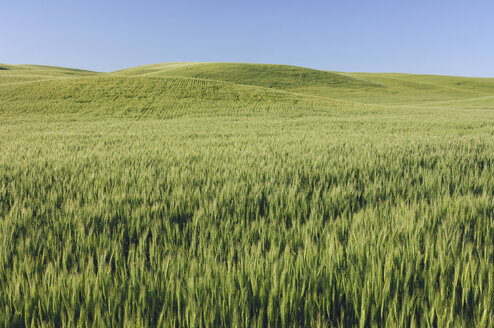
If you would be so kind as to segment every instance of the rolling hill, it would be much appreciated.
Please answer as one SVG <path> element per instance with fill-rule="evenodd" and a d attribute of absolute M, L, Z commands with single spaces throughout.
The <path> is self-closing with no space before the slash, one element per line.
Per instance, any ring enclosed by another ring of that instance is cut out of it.
<path fill-rule="evenodd" d="M 107 115 L 124 114 L 136 116 L 149 115 L 168 117 L 190 113 L 214 113 L 218 114 L 245 113 L 260 111 L 283 113 L 281 112 L 313 110 L 317 112 L 356 107 L 367 108 L 367 104 L 391 106 L 416 106 L 420 108 L 427 106 L 443 108 L 449 106 L 469 106 L 489 108 L 493 105 L 494 79 L 398 74 L 338 73 L 284 65 L 209 63 L 167 63 L 136 67 L 110 73 L 101 73 L 65 68 L 30 65 L 0 65 L 0 112 L 16 112 L 82 113 L 96 115 Z"/>
<path fill-rule="evenodd" d="M 130 76 L 181 76 L 230 82 L 240 84 L 254 85 L 317 96 L 366 103 L 386 104 L 390 105 L 409 104 L 432 101 L 466 99 L 492 95 L 494 91 L 494 79 L 425 75 L 403 74 L 361 73 L 347 73 L 323 71 L 293 66 L 279 65 L 252 64 L 206 63 L 169 63 L 143 66 L 115 72 L 115 74 Z"/>
<path fill-rule="evenodd" d="M 181 77 L 170 77 L 98 75 L 89 77 L 68 79 L 64 77 L 47 80 L 5 84 L 0 86 L 0 113 L 75 113 L 97 115 L 118 115 L 167 117 L 191 114 L 239 114 L 275 112 L 281 114 L 288 112 L 299 114 L 307 110 L 330 112 L 336 109 L 351 109 L 357 105 L 347 101 L 341 101 L 301 94 L 296 94 L 275 89 L 231 83 L 221 81 Z"/>
<path fill-rule="evenodd" d="M 32 65 L 9 65 L 0 63 L 0 85 L 10 83 L 32 81 L 49 80 L 53 79 L 68 78 L 94 75 L 99 73 L 83 70 L 50 66 Z"/>

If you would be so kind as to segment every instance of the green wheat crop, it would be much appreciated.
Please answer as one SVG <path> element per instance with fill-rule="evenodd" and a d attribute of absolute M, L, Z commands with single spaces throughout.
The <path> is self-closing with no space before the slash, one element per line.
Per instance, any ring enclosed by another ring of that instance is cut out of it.
<path fill-rule="evenodd" d="M 494 81 L 486 79 L 399 75 L 401 85 L 392 81 L 398 76 L 312 72 L 294 67 L 216 64 L 172 64 L 104 74 L 68 70 L 76 76 L 68 79 L 59 68 L 51 75 L 37 72 L 36 67 L 5 66 L 1 73 L 12 80 L 0 84 L 0 323 L 4 326 L 151 326 L 170 327 L 359 326 L 492 327 L 494 323 L 494 101 Z M 268 70 L 287 79 L 274 86 Z M 13 79 L 23 73 L 24 81 Z"/>

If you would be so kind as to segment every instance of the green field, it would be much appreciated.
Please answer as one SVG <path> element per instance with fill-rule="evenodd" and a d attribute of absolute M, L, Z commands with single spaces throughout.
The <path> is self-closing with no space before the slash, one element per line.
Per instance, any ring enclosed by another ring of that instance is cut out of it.
<path fill-rule="evenodd" d="M 53 67 L 0 64 L 0 325 L 7 327 L 40 326 L 71 326 L 250 327 L 279 326 L 494 327 L 494 79 L 425 75 L 328 72 L 285 65 L 173 63 L 142 66 L 107 74 Z"/>

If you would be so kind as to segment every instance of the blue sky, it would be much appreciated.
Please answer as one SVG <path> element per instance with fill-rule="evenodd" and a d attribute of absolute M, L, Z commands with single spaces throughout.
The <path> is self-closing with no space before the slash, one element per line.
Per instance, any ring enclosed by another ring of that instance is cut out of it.
<path fill-rule="evenodd" d="M 437 0 L 330 0 L 326 1 L 256 0 L 179 1 L 49 0 L 2 0 L 0 23 L 0 62 L 12 64 L 29 63 L 82 68 L 100 71 L 110 71 L 138 65 L 177 61 L 244 62 L 289 64 L 337 71 L 404 72 L 494 77 L 494 1 L 480 0 L 449 1 Z"/>

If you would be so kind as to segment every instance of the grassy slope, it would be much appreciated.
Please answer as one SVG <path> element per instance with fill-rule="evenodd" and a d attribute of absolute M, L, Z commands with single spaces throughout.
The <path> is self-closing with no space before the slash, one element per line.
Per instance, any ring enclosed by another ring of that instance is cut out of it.
<path fill-rule="evenodd" d="M 24 83 L 8 83 L 0 84 L 0 113 L 81 113 L 101 116 L 119 114 L 135 116 L 143 116 L 167 117 L 191 114 L 234 114 L 256 112 L 275 112 L 280 113 L 291 111 L 302 113 L 307 110 L 320 111 L 356 108 L 354 103 L 293 92 L 271 87 L 269 83 L 248 85 L 245 80 L 252 79 L 253 73 L 245 73 L 251 70 L 249 65 L 238 65 L 246 68 L 237 74 L 237 78 L 230 81 L 218 79 L 210 79 L 169 74 L 163 72 L 173 72 L 182 67 L 204 66 L 202 64 L 186 63 L 172 63 L 146 66 L 108 74 L 99 74 L 83 71 L 61 69 L 35 68 L 15 66 L 0 72 L 0 79 L 8 80 L 18 72 L 18 76 L 23 75 Z M 300 68 L 289 68 L 296 73 Z M 322 72 L 318 75 L 334 74 Z M 43 77 L 50 81 L 39 81 Z M 270 75 L 268 69 L 263 75 Z M 73 74 L 71 78 L 67 78 L 67 74 Z M 343 80 L 353 80 L 344 77 Z"/>
<path fill-rule="evenodd" d="M 475 78 L 448 76 L 388 73 L 389 74 L 369 73 L 351 73 L 345 75 L 375 83 L 386 85 L 388 92 L 375 95 L 376 100 L 371 102 L 390 102 L 398 104 L 404 103 L 409 104 L 424 103 L 438 101 L 447 101 L 475 99 L 475 98 L 493 95 L 494 87 L 494 79 L 490 78 Z"/>
<path fill-rule="evenodd" d="M 190 64 L 186 63 L 178 64 L 175 65 L 168 65 L 164 66 L 158 65 L 145 66 L 117 72 L 117 74 L 147 75 L 160 76 L 179 76 L 200 78 L 223 81 L 242 84 L 255 85 L 271 88 L 289 90 L 294 88 L 298 88 L 302 85 L 311 86 L 325 85 L 338 88 L 341 87 L 363 88 L 368 87 L 380 87 L 378 85 L 337 74 L 329 72 L 293 66 L 282 65 L 219 63 L 210 63 L 204 64 L 192 63 Z"/>
<path fill-rule="evenodd" d="M 115 74 L 158 76 L 180 76 L 207 79 L 241 84 L 254 85 L 288 91 L 326 97 L 333 96 L 327 92 L 329 90 L 338 89 L 340 93 L 349 90 L 374 90 L 382 87 L 378 84 L 344 76 L 340 74 L 293 66 L 280 65 L 212 63 L 204 64 L 191 63 L 193 64 L 182 63 L 176 66 L 166 66 L 162 69 L 160 64 L 134 68 L 117 72 Z"/>
<path fill-rule="evenodd" d="M 322 111 L 326 108 L 355 108 L 352 102 L 372 104 L 448 108 L 489 108 L 494 105 L 494 100 L 491 96 L 494 89 L 494 79 L 481 79 L 457 77 L 394 74 L 336 73 L 283 65 L 187 63 L 167 63 L 136 67 L 107 74 L 61 68 L 27 65 L 0 65 L 4 69 L 0 71 L 0 111 L 4 113 L 12 110 L 20 112 L 81 112 L 94 115 L 115 114 L 126 114 L 135 116 L 150 115 L 165 117 L 195 113 L 223 113 L 255 112 L 262 108 L 280 113 L 292 109 L 303 111 L 310 109 Z M 18 82 L 34 82 L 28 84 Z"/>
<path fill-rule="evenodd" d="M 8 83 L 45 80 L 64 78 L 68 78 L 94 75 L 99 73 L 83 70 L 50 66 L 30 65 L 8 65 L 0 63 L 0 85 Z"/>
<path fill-rule="evenodd" d="M 401 104 L 409 104 L 433 101 L 444 101 L 473 98 L 492 95 L 494 88 L 494 79 L 404 74 L 377 74 L 355 73 L 342 73 L 323 71 L 291 66 L 279 65 L 211 63 L 206 64 L 190 63 L 175 63 L 171 64 L 160 64 L 137 67 L 114 73 L 127 75 L 178 76 L 194 77 L 254 85 L 319 96 L 366 103 Z"/>
<path fill-rule="evenodd" d="M 76 326 L 119 326 L 351 326 L 494 326 L 494 110 L 491 80 L 398 74 L 345 74 L 274 65 L 172 63 L 139 67 L 109 74 L 78 73 L 71 79 L 67 70 L 0 65 L 0 80 L 19 69 L 27 82 L 0 83 L 0 326 Z M 368 106 L 352 102 L 387 104 Z"/>
<path fill-rule="evenodd" d="M 179 77 L 152 77 L 148 76 L 128 77 L 106 75 L 102 76 L 7 84 L 0 86 L 0 113 L 6 114 L 21 113 L 40 113 L 51 114 L 68 113 L 98 116 L 107 115 L 122 115 L 164 117 L 206 114 L 232 114 L 267 113 L 274 112 L 281 114 L 288 112 L 299 115 L 308 110 L 330 112 L 336 109 L 351 109 L 356 107 L 351 103 L 299 94 L 294 94 L 272 89 L 255 86 L 248 86 L 231 83 Z"/>
<path fill-rule="evenodd" d="M 16 107 L 11 100 L 28 89 L 33 90 L 33 94 L 41 95 L 38 104 L 44 106 L 43 101 L 51 97 L 60 107 L 71 103 L 71 109 L 76 108 L 85 103 L 86 113 L 93 111 L 88 103 L 93 102 L 97 113 L 111 99 L 118 108 L 123 108 L 118 101 L 124 99 L 129 106 L 135 106 L 137 113 L 150 106 L 154 114 L 158 111 L 173 112 L 183 107 L 192 108 L 206 98 L 215 102 L 214 107 L 221 107 L 221 100 L 227 106 L 245 107 L 244 100 L 254 106 L 265 98 L 269 102 L 277 97 L 276 103 L 285 97 L 284 105 L 295 102 L 304 103 L 322 102 L 324 98 L 349 102 L 390 105 L 447 107 L 451 106 L 482 107 L 487 108 L 494 105 L 494 79 L 404 74 L 337 73 L 283 65 L 211 63 L 165 63 L 136 67 L 107 74 L 62 68 L 28 65 L 8 65 L 0 64 L 0 85 L 21 82 L 64 79 L 66 82 L 55 82 L 26 85 L 11 85 L 0 90 L 4 103 L 9 99 L 9 108 Z M 27 107 L 34 107 L 36 103 L 32 98 L 26 103 Z M 73 77 L 85 77 L 90 79 L 72 80 Z M 143 86 L 132 90 L 132 83 Z M 103 97 L 101 93 L 105 88 L 109 91 Z M 87 85 L 95 85 L 94 90 L 90 90 Z M 50 110 L 54 111 L 57 106 L 50 105 Z M 279 91 L 291 92 L 290 96 Z M 205 105 L 205 109 L 210 108 L 211 104 Z M 116 89 L 123 87 L 121 93 Z M 71 97 L 62 95 L 63 91 Z M 264 88 L 275 89 L 271 92 Z M 133 112 L 125 108 L 124 112 Z M 175 83 L 166 81 L 180 81 Z M 308 96 L 315 96 L 312 100 Z M 247 88 L 241 85 L 252 86 Z"/>

